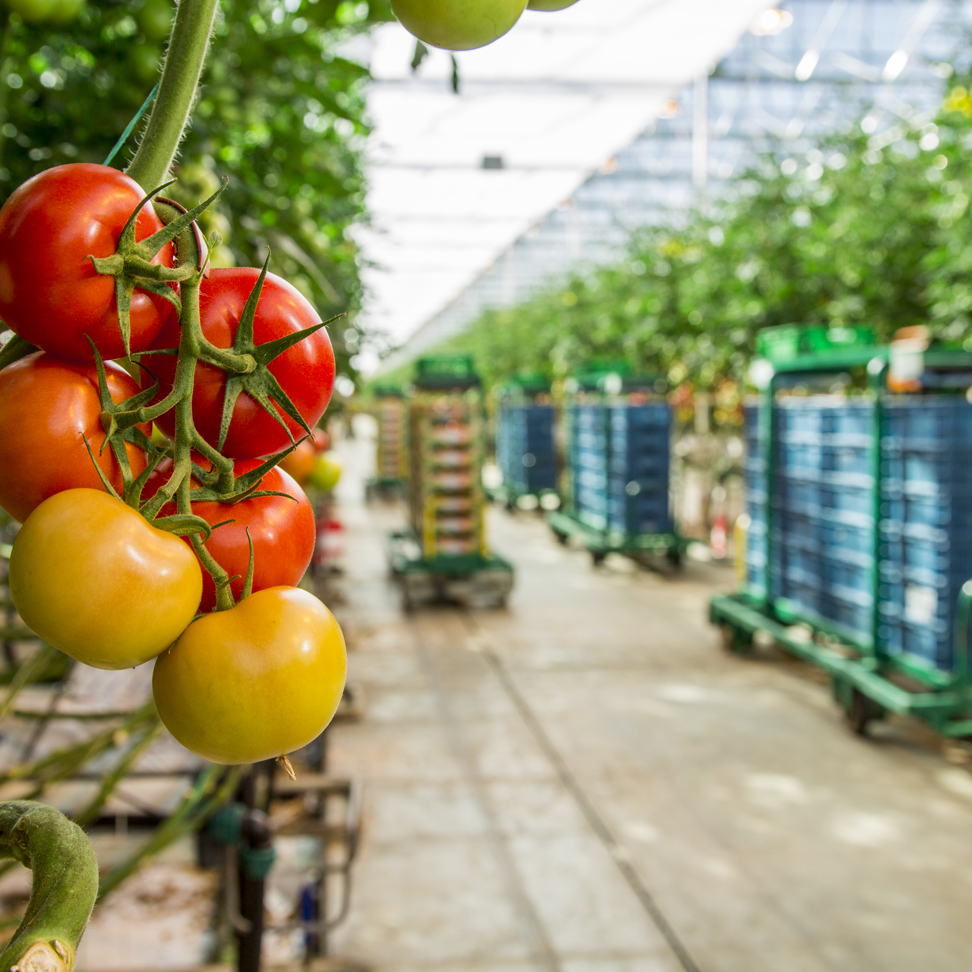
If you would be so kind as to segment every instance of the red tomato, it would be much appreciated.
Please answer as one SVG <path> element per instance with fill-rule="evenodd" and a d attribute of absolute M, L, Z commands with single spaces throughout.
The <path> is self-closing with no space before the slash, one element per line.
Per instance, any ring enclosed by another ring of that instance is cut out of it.
<path fill-rule="evenodd" d="M 311 428 L 317 423 L 329 402 L 335 375 L 334 353 L 324 328 L 285 351 L 268 366 L 270 371 Z M 200 287 L 200 313 L 203 333 L 215 346 L 231 348 L 244 306 L 261 272 L 254 268 L 214 269 Z M 287 282 L 268 272 L 257 306 L 252 335 L 257 345 L 280 338 L 320 322 L 320 317 L 306 299 Z M 222 453 L 233 458 L 250 458 L 275 454 L 291 444 L 287 431 L 245 391 L 238 398 Z M 193 397 L 193 416 L 197 430 L 211 444 L 217 446 L 223 405 L 226 375 L 220 368 L 200 362 L 196 369 Z M 160 399 L 171 389 L 176 365 L 176 357 L 156 356 L 144 363 L 158 376 Z M 173 320 L 158 337 L 155 348 L 176 347 L 179 342 L 179 325 Z M 157 422 L 168 435 L 174 435 L 174 412 L 168 413 Z M 288 417 L 286 422 L 296 440 L 305 434 L 298 424 Z M 142 379 L 146 386 L 152 382 L 147 376 Z"/>
<path fill-rule="evenodd" d="M 330 447 L 331 441 L 329 434 L 324 429 L 318 428 L 313 428 L 311 434 L 311 440 L 316 451 L 321 452 L 327 451 Z"/>
<path fill-rule="evenodd" d="M 306 495 L 290 475 L 277 467 L 264 475 L 260 490 L 285 492 L 294 499 L 277 496 L 257 497 L 229 505 L 215 502 L 193 503 L 192 511 L 212 525 L 229 520 L 236 521 L 217 527 L 205 545 L 210 554 L 231 576 L 240 575 L 230 586 L 236 599 L 242 594 L 249 561 L 248 528 L 254 551 L 253 592 L 279 586 L 295 587 L 309 565 L 315 545 L 315 526 L 313 510 Z M 164 460 L 148 480 L 143 497 L 153 496 L 169 477 L 172 465 L 170 460 Z M 206 613 L 216 606 L 215 583 L 204 568 L 202 598 L 199 609 Z M 240 460 L 235 463 L 235 472 L 239 477 L 260 465 L 260 460 Z M 194 461 L 205 469 L 209 465 L 201 456 L 193 456 Z M 162 516 L 175 512 L 175 503 L 164 507 Z"/>
<path fill-rule="evenodd" d="M 81 436 L 86 436 L 102 470 L 119 493 L 123 487 L 121 472 L 109 446 L 98 456 L 104 434 L 101 424 L 97 372 L 94 365 L 65 360 L 41 351 L 19 360 L 0 371 L 0 506 L 22 523 L 38 504 L 58 492 L 79 487 L 104 490 Z M 138 392 L 137 382 L 120 367 L 108 361 L 106 368 L 109 389 L 116 404 Z M 126 446 L 133 475 L 137 475 L 146 467 L 144 452 L 130 444 Z"/>
<path fill-rule="evenodd" d="M 76 360 L 90 361 L 94 357 L 85 335 L 90 335 L 105 360 L 126 354 L 118 322 L 114 277 L 98 274 L 88 256 L 106 257 L 115 253 L 122 228 L 145 194 L 136 182 L 116 169 L 96 164 L 76 163 L 53 167 L 31 178 L 15 190 L 0 209 L 0 319 L 20 336 L 43 349 Z M 147 350 L 168 320 L 177 321 L 174 307 L 161 297 L 136 288 L 131 301 L 131 351 Z M 143 239 L 162 227 L 150 204 L 141 210 L 136 223 L 136 239 Z M 171 245 L 166 244 L 152 262 L 172 266 L 173 256 Z"/>

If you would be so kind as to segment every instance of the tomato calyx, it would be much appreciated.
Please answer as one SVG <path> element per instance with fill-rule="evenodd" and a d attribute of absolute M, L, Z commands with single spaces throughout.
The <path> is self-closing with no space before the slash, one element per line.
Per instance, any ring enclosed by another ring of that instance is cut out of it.
<path fill-rule="evenodd" d="M 201 254 L 197 252 L 190 254 L 182 252 L 186 249 L 198 250 L 197 246 L 179 247 L 181 262 L 174 268 L 151 262 L 160 250 L 193 225 L 195 219 L 211 205 L 226 188 L 226 182 L 206 200 L 187 212 L 179 213 L 156 232 L 140 241 L 135 239 L 137 218 L 143 207 L 151 203 L 172 181 L 158 187 L 144 197 L 132 213 L 122 230 L 117 245 L 116 253 L 107 257 L 89 257 L 97 273 L 114 276 L 119 327 L 126 353 L 130 352 L 131 319 L 130 315 L 132 299 L 136 288 L 153 293 L 172 303 L 181 316 L 182 303 L 178 294 L 171 284 L 187 283 L 200 275 Z M 164 205 L 159 207 L 163 214 L 171 217 L 175 211 L 173 207 Z"/>
<path fill-rule="evenodd" d="M 12 334 L 9 340 L 0 349 L 0 370 L 20 359 L 38 350 L 37 347 L 18 335 Z"/>
<path fill-rule="evenodd" d="M 296 446 L 293 435 L 284 419 L 284 412 L 310 436 L 311 430 L 306 421 L 269 369 L 269 364 L 287 350 L 343 315 L 335 317 L 304 329 L 258 345 L 253 341 L 254 320 L 259 299 L 266 276 L 270 257 L 269 253 L 242 311 L 233 342 L 232 352 L 241 359 L 253 364 L 253 369 L 234 373 L 228 371 L 217 448 L 222 449 L 225 443 L 237 400 L 244 391 L 259 404 L 286 432 L 292 444 Z M 219 360 L 210 359 L 204 351 L 200 358 L 223 368 Z"/>

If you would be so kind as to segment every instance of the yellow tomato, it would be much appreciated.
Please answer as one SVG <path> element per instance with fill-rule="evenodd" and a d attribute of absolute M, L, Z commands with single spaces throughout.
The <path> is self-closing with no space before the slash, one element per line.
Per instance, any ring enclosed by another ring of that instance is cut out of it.
<path fill-rule="evenodd" d="M 183 746 L 208 760 L 223 764 L 248 763 L 281 756 L 307 745 L 324 730 L 334 715 L 343 691 L 347 665 L 345 645 L 340 626 L 325 605 L 310 593 L 296 588 L 276 587 L 252 594 L 230 610 L 209 614 L 194 622 L 171 649 L 157 657 L 153 677 L 153 695 L 164 725 Z"/>
<path fill-rule="evenodd" d="M 153 527 L 136 511 L 104 491 L 79 487 L 58 493 L 36 506 L 17 534 L 9 566 L 10 595 L 21 618 L 39 637 L 81 662 L 103 670 L 134 667 L 154 657 L 175 641 L 193 618 L 202 594 L 202 572 L 191 549 L 178 537 Z"/>
<path fill-rule="evenodd" d="M 526 7 L 526 0 L 392 0 L 391 4 L 394 14 L 408 31 L 425 43 L 437 47 L 456 51 L 474 49 L 487 45 L 506 33 L 514 26 Z"/>

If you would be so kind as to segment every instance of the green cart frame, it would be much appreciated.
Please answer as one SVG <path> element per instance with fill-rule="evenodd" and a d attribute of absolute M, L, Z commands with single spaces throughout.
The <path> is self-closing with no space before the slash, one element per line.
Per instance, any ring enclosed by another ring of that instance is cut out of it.
<path fill-rule="evenodd" d="M 915 717 L 947 737 L 972 737 L 972 675 L 969 664 L 968 628 L 972 609 L 972 581 L 966 582 L 958 598 L 954 634 L 954 663 L 952 671 L 943 671 L 909 654 L 893 655 L 881 650 L 878 635 L 881 599 L 878 581 L 881 501 L 881 442 L 886 392 L 891 350 L 888 346 L 857 347 L 800 355 L 786 362 L 765 362 L 766 378 L 759 405 L 759 443 L 765 464 L 766 486 L 766 561 L 762 586 L 743 585 L 735 594 L 712 596 L 709 607 L 709 621 L 722 629 L 724 648 L 737 653 L 751 652 L 757 632 L 767 634 L 778 646 L 826 671 L 831 677 L 834 697 L 854 731 L 863 734 L 871 721 L 891 712 Z M 787 599 L 770 597 L 769 572 L 773 554 L 773 509 L 775 414 L 772 404 L 781 378 L 845 372 L 864 367 L 875 404 L 872 439 L 874 534 L 874 564 L 872 572 L 873 609 L 871 634 L 867 638 L 801 612 Z M 920 352 L 922 373 L 937 376 L 937 387 L 965 388 L 972 380 L 972 355 L 960 351 L 933 348 Z"/>

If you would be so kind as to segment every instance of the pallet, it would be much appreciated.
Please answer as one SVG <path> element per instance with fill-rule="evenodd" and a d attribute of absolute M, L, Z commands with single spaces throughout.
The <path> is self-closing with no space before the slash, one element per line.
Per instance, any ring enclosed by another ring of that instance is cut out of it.
<path fill-rule="evenodd" d="M 893 657 L 862 650 L 859 646 L 835 637 L 832 631 L 803 622 L 797 628 L 773 615 L 766 604 L 743 593 L 714 596 L 710 600 L 709 621 L 721 629 L 724 647 L 733 653 L 748 654 L 753 650 L 754 636 L 759 632 L 769 635 L 776 644 L 791 654 L 820 668 L 830 675 L 834 697 L 852 730 L 863 735 L 869 724 L 890 712 L 915 717 L 946 737 L 972 738 L 972 683 L 968 677 L 950 677 L 942 672 L 929 672 L 924 685 L 915 679 L 912 672 L 904 672 Z"/>
<path fill-rule="evenodd" d="M 673 566 L 679 566 L 689 541 L 675 532 L 660 534 L 631 534 L 596 529 L 567 513 L 555 511 L 546 514 L 546 521 L 559 542 L 564 543 L 571 537 L 576 537 L 590 552 L 595 565 L 600 564 L 609 553 L 618 553 L 645 564 L 653 557 L 663 556 Z"/>
<path fill-rule="evenodd" d="M 504 607 L 513 585 L 514 572 L 512 565 L 504 559 L 494 555 L 441 556 L 430 559 L 423 558 L 421 547 L 412 531 L 392 531 L 387 537 L 387 554 L 391 574 L 401 586 L 403 608 L 408 611 L 422 605 L 443 602 L 457 603 L 474 608 Z"/>

